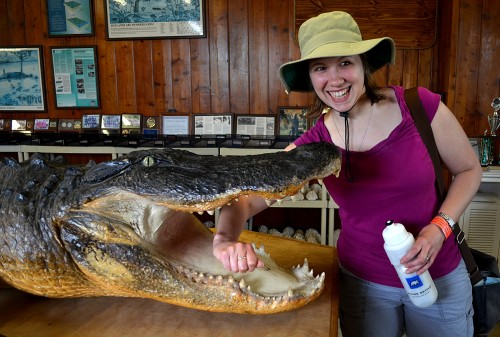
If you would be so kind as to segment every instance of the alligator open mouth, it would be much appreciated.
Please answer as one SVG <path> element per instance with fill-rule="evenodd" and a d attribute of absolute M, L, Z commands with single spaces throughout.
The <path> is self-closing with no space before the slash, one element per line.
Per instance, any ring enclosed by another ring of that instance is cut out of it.
<path fill-rule="evenodd" d="M 315 299 L 323 289 L 324 275 L 314 276 L 307 264 L 288 270 L 277 265 L 261 246 L 256 251 L 266 266 L 251 273 L 229 273 L 212 254 L 213 234 L 191 213 L 211 211 L 246 195 L 255 194 L 275 200 L 296 194 L 305 183 L 340 172 L 340 152 L 335 146 L 323 143 L 302 146 L 289 152 L 241 157 L 223 157 L 201 156 L 188 152 L 168 149 L 136 151 L 123 158 L 83 168 L 69 167 L 47 163 L 35 155 L 28 164 L 16 165 L 7 161 L 0 167 L 2 195 L 0 199 L 0 277 L 15 287 L 32 293 L 51 297 L 110 296 L 144 297 L 201 310 L 225 312 L 267 314 L 295 309 Z"/>

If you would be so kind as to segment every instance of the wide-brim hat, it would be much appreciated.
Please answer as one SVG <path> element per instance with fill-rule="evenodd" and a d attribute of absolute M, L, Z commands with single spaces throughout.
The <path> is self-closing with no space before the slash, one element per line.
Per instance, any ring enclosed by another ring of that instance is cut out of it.
<path fill-rule="evenodd" d="M 301 54 L 301 59 L 283 64 L 279 69 L 280 78 L 287 92 L 295 91 L 308 92 L 313 90 L 309 78 L 309 60 L 318 58 L 356 55 L 365 54 L 371 71 L 375 71 L 389 63 L 394 63 L 395 57 L 395 43 L 391 38 L 385 37 L 367 40 L 363 40 L 357 23 L 348 13 L 339 11 L 323 13 L 306 21 L 300 26 L 298 35 Z"/>

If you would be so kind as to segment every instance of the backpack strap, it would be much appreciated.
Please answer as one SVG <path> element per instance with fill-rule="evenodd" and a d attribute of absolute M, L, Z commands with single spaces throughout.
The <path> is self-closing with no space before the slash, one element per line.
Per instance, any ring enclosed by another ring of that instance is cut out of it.
<path fill-rule="evenodd" d="M 409 109 L 418 131 L 427 149 L 433 163 L 435 172 L 438 195 L 439 199 L 443 201 L 446 194 L 446 189 L 443 174 L 443 170 L 439 154 L 430 123 L 419 96 L 417 87 L 404 90 L 404 98 Z M 456 222 L 452 229 L 468 271 L 472 285 L 474 285 L 483 279 L 483 278 L 473 257 L 470 249 L 465 239 L 465 235 Z"/>

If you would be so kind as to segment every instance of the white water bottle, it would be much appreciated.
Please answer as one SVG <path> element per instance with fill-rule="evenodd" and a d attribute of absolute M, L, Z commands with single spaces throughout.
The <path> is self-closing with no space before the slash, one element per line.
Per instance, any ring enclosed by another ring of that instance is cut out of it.
<path fill-rule="evenodd" d="M 386 222 L 386 226 L 382 233 L 385 243 L 384 248 L 391 262 L 394 266 L 399 277 L 407 293 L 413 304 L 419 307 L 426 307 L 431 305 L 436 301 L 438 294 L 437 290 L 428 270 L 420 275 L 413 273 L 407 274 L 405 266 L 400 263 L 400 260 L 413 245 L 415 241 L 413 235 L 406 231 L 405 227 L 399 223 L 395 223 L 391 220 Z"/>

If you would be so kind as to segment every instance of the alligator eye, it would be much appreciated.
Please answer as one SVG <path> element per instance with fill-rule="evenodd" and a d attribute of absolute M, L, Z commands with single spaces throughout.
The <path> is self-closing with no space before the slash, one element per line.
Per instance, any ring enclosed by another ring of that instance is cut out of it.
<path fill-rule="evenodd" d="M 155 163 L 155 162 L 154 158 L 150 156 L 146 156 L 142 161 L 142 165 L 145 167 L 152 167 Z"/>

